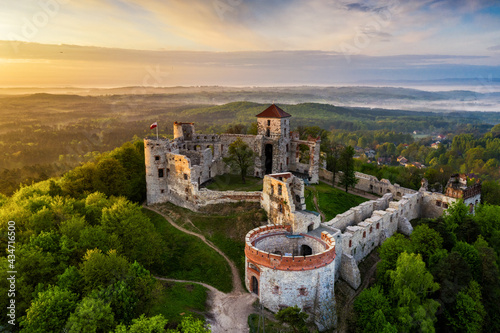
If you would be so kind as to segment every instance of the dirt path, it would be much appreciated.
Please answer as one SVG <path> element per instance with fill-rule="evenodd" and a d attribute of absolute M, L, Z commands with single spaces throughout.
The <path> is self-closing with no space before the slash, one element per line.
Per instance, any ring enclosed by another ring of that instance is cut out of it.
<path fill-rule="evenodd" d="M 232 277 L 233 291 L 231 292 L 243 293 L 245 292 L 241 284 L 241 279 L 238 270 L 232 261 L 219 249 L 211 242 L 204 237 L 204 236 L 192 231 L 186 229 L 180 226 L 173 221 L 170 217 L 154 207 L 148 206 L 143 205 L 143 207 L 159 214 L 163 217 L 173 226 L 179 230 L 188 234 L 195 236 L 199 238 L 206 244 L 220 254 L 228 263 L 231 269 Z M 193 222 L 187 221 L 191 224 Z"/>
<path fill-rule="evenodd" d="M 156 278 L 160 280 L 179 282 L 183 282 L 200 284 L 209 289 L 208 304 L 210 309 L 207 321 L 210 325 L 213 333 L 224 332 L 248 332 L 249 330 L 247 323 L 247 319 L 250 314 L 255 312 L 253 305 L 258 296 L 247 292 L 243 289 L 239 273 L 235 265 L 225 254 L 209 241 L 204 236 L 186 229 L 176 224 L 170 217 L 159 210 L 153 207 L 143 205 L 143 207 L 159 214 L 165 218 L 171 225 L 181 231 L 199 238 L 206 244 L 223 256 L 230 266 L 232 274 L 233 289 L 231 293 L 226 294 L 207 284 L 193 281 L 179 280 L 157 277 Z"/>
<path fill-rule="evenodd" d="M 317 201 L 316 191 L 313 195 L 313 202 L 317 211 L 318 211 L 321 217 L 321 221 L 324 222 L 326 221 L 326 217 L 324 213 L 320 210 L 319 205 Z"/>

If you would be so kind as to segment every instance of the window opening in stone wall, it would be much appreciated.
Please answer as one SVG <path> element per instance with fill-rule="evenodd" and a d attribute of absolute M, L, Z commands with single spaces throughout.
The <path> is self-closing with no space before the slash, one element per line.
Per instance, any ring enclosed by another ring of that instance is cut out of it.
<path fill-rule="evenodd" d="M 163 178 L 164 176 L 164 169 L 158 169 L 158 176 L 159 178 Z"/>
<path fill-rule="evenodd" d="M 248 264 L 248 267 L 257 271 L 258 272 L 260 272 L 260 269 L 252 263 L 250 261 Z"/>
<path fill-rule="evenodd" d="M 269 137 L 270 135 L 270 130 L 268 127 L 266 131 L 266 136 Z"/>
<path fill-rule="evenodd" d="M 282 185 L 278 185 L 278 195 L 282 195 Z"/>
<path fill-rule="evenodd" d="M 156 155 L 158 156 L 155 156 L 155 161 L 159 161 L 160 160 L 160 156 Z"/>
<path fill-rule="evenodd" d="M 170 171 L 170 169 L 168 168 L 166 169 L 167 173 L 167 177 L 169 177 Z"/>
<path fill-rule="evenodd" d="M 273 155 L 273 148 L 272 144 L 266 144 L 265 149 L 265 174 L 268 174 L 272 173 Z"/>
<path fill-rule="evenodd" d="M 162 189 L 159 191 L 163 194 L 164 193 L 164 189 Z"/>
<path fill-rule="evenodd" d="M 374 228 L 370 227 L 370 233 L 372 233 L 372 229 Z"/>
<path fill-rule="evenodd" d="M 251 280 L 252 292 L 258 295 L 259 294 L 258 281 L 256 277 L 254 276 L 252 276 Z"/>
<path fill-rule="evenodd" d="M 309 225 L 307 230 L 309 231 L 307 232 L 313 231 L 314 225 L 315 224 L 311 224 Z"/>
<path fill-rule="evenodd" d="M 270 126 L 271 125 L 271 121 L 269 120 L 267 120 L 267 126 Z"/>
<path fill-rule="evenodd" d="M 183 176 L 185 181 L 186 179 L 187 181 L 188 177 L 186 173 L 185 172 Z"/>
<path fill-rule="evenodd" d="M 469 209 L 469 213 L 471 213 L 472 214 L 474 209 L 474 205 L 471 203 L 470 202 Z"/>
<path fill-rule="evenodd" d="M 275 294 L 279 294 L 280 289 L 279 286 L 274 286 L 273 289 L 272 293 Z"/>
<path fill-rule="evenodd" d="M 443 202 L 439 201 L 436 201 L 436 206 L 441 207 L 441 203 Z"/>
<path fill-rule="evenodd" d="M 312 248 L 310 246 L 303 244 L 301 247 L 301 254 L 304 256 L 312 255 Z"/>
<path fill-rule="evenodd" d="M 366 238 L 366 231 L 364 231 L 363 234 L 363 238 Z"/>
<path fill-rule="evenodd" d="M 448 204 L 443 202 L 442 205 L 443 208 L 447 209 L 448 208 Z"/>
<path fill-rule="evenodd" d="M 377 222 L 376 229 L 379 229 L 380 224 L 378 223 Z"/>
<path fill-rule="evenodd" d="M 270 194 L 273 195 L 274 193 L 274 185 L 271 185 L 271 187 Z"/>
<path fill-rule="evenodd" d="M 352 240 L 349 240 L 349 247 L 352 247 Z"/>
<path fill-rule="evenodd" d="M 304 287 L 300 288 L 299 289 L 299 296 L 306 296 L 307 294 L 307 289 Z"/>
<path fill-rule="evenodd" d="M 284 212 L 283 211 L 283 207 L 282 204 L 279 204 L 278 208 L 280 213 Z"/>

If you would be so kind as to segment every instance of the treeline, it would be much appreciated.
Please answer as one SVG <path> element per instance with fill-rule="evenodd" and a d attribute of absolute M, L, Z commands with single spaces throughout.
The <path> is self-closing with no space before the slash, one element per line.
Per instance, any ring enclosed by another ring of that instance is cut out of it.
<path fill-rule="evenodd" d="M 26 332 L 147 332 L 165 332 L 168 320 L 155 310 L 162 297 L 164 286 L 154 278 L 150 271 L 163 276 L 174 270 L 179 258 L 173 258 L 178 251 L 186 251 L 175 239 L 165 240 L 150 219 L 134 201 L 140 201 L 144 198 L 145 186 L 143 146 L 141 140 L 134 143 L 128 143 L 69 172 L 59 179 L 52 179 L 21 188 L 12 197 L 0 196 L 0 246 L 8 251 L 1 254 L 0 261 L 0 304 L 3 309 L 8 309 L 11 299 L 15 300 L 15 318 L 9 316 L 9 311 L 3 311 L 0 315 L 3 330 Z M 188 315 L 177 329 L 171 325 L 172 332 L 183 331 L 192 324 L 204 333 L 203 322 Z M 11 288 L 9 271 L 17 270 L 14 294 L 6 298 Z M 15 247 L 8 247 L 8 240 L 14 240 Z M 6 323 L 14 319 L 15 326 Z"/>
<path fill-rule="evenodd" d="M 356 299 L 354 305 L 356 316 L 356 332 L 500 332 L 500 277 L 498 268 L 500 248 L 500 206 L 482 205 L 478 207 L 475 215 L 469 215 L 467 207 L 461 202 L 450 206 L 444 216 L 436 219 L 424 219 L 412 222 L 416 226 L 409 239 L 398 233 L 384 242 L 379 249 L 380 261 L 377 266 L 377 276 L 375 284 L 361 293 Z"/>
<path fill-rule="evenodd" d="M 500 125 L 496 125 L 487 133 L 477 136 L 470 134 L 461 134 L 453 136 L 452 139 L 443 140 L 436 149 L 430 147 L 430 139 L 424 139 L 405 145 L 400 144 L 397 146 L 392 142 L 376 145 L 377 157 L 387 157 L 392 158 L 392 165 L 377 166 L 373 163 L 369 164 L 360 160 L 357 164 L 357 171 L 373 175 L 380 179 L 384 178 L 408 188 L 417 189 L 421 186 L 420 181 L 424 177 L 428 180 L 431 190 L 438 191 L 443 190 L 452 173 L 463 173 L 472 174 L 483 181 L 483 201 L 491 204 L 500 205 Z M 412 167 L 397 166 L 396 156 L 403 156 L 410 162 L 419 162 L 425 165 L 425 170 Z"/>
<path fill-rule="evenodd" d="M 0 175 L 0 193 L 11 195 L 19 186 L 61 175 L 81 163 L 91 160 L 95 154 L 105 152 L 121 145 L 135 135 L 141 138 L 150 134 L 149 125 L 158 120 L 160 135 L 171 135 L 173 121 L 195 122 L 198 132 L 221 132 L 256 134 L 255 116 L 270 105 L 248 102 L 236 102 L 214 106 L 179 103 L 179 94 L 174 99 L 168 94 L 88 96 L 36 94 L 27 96 L 1 96 L 0 101 Z M 303 103 L 294 105 L 278 105 L 292 115 L 291 122 L 292 127 L 314 127 L 320 125 L 321 129 L 330 132 L 329 141 L 345 145 L 374 147 L 388 142 L 397 146 L 401 143 L 412 143 L 413 139 L 408 133 L 415 131 L 426 133 L 472 133 L 476 136 L 483 134 L 494 124 L 500 122 L 500 114 L 492 112 L 468 112 L 441 113 L 342 107 L 316 103 Z M 193 103 L 206 102 L 205 93 L 184 96 Z"/>

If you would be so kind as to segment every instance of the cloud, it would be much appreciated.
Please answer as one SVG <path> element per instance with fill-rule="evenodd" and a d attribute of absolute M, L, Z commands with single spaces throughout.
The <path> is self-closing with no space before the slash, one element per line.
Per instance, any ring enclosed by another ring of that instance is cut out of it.
<path fill-rule="evenodd" d="M 488 50 L 493 51 L 500 51 L 500 44 L 497 45 L 489 47 L 488 46 Z"/>
<path fill-rule="evenodd" d="M 267 85 L 290 84 L 337 84 L 362 81 L 393 80 L 437 79 L 456 77 L 500 76 L 500 63 L 487 66 L 491 58 L 484 56 L 435 55 L 353 56 L 348 63 L 342 53 L 327 51 L 249 51 L 227 52 L 193 51 L 157 51 L 78 46 L 72 45 L 48 45 L 32 43 L 21 43 L 17 45 L 18 51 L 14 52 L 10 41 L 0 41 L 0 66 L 3 75 L 0 79 L 0 85 L 7 86 L 25 85 L 92 86 L 156 85 L 161 86 L 190 85 Z"/>

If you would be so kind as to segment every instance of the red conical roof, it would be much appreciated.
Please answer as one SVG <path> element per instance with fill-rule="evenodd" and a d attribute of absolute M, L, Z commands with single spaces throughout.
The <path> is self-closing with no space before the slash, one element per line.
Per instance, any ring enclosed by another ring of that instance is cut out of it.
<path fill-rule="evenodd" d="M 270 118 L 282 118 L 291 117 L 291 115 L 287 113 L 273 103 L 271 106 L 269 106 L 266 110 L 255 116 L 257 117 Z"/>

